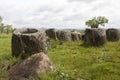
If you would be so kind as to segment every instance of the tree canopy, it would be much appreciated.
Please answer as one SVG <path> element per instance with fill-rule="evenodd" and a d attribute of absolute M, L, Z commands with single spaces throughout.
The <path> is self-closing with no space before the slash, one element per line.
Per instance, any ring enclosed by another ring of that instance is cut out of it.
<path fill-rule="evenodd" d="M 0 15 L 0 26 L 2 22 L 2 17 Z"/>
<path fill-rule="evenodd" d="M 1 16 L 0 17 L 0 33 L 7 33 L 7 34 L 12 32 L 12 25 L 6 24 L 6 26 L 3 22 L 2 24 L 2 20 L 3 20 Z"/>
<path fill-rule="evenodd" d="M 86 21 L 85 24 L 89 27 L 94 28 L 98 28 L 100 26 L 98 25 L 105 26 L 105 23 L 108 23 L 108 19 L 103 16 L 97 16 L 99 17 L 94 17 L 90 20 Z"/>

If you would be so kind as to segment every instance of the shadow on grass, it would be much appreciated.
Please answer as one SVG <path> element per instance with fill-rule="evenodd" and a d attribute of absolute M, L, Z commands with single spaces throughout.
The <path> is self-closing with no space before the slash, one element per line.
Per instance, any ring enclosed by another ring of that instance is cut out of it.
<path fill-rule="evenodd" d="M 103 45 L 92 45 L 83 43 L 78 46 L 80 46 L 86 48 L 100 48 L 105 46 Z"/>

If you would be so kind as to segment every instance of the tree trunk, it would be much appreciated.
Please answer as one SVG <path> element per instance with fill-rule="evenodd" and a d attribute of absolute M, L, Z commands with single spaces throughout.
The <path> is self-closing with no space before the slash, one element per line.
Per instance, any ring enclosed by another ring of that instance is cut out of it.
<path fill-rule="evenodd" d="M 26 30 L 17 30 L 13 32 L 12 37 L 12 55 L 16 57 L 22 56 L 20 57 L 25 58 L 26 58 L 26 57 L 31 55 L 35 53 L 42 52 L 47 53 L 47 48 L 46 39 L 46 35 L 44 31 L 39 31 L 35 29 L 28 29 Z"/>
<path fill-rule="evenodd" d="M 120 38 L 120 34 L 119 30 L 111 28 L 112 29 L 107 29 L 106 32 L 108 42 L 109 41 L 118 41 Z"/>
<path fill-rule="evenodd" d="M 106 43 L 106 33 L 104 29 L 93 28 L 91 29 L 86 29 L 84 38 L 84 42 L 86 45 L 99 46 L 100 46 Z"/>

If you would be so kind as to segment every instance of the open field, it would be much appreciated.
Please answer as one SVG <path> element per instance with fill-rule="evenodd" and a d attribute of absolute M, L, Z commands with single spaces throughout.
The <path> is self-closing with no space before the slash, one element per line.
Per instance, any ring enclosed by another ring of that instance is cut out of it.
<path fill-rule="evenodd" d="M 107 42 L 104 46 L 100 47 L 96 47 L 84 46 L 82 43 L 82 41 L 73 42 L 65 42 L 64 45 L 59 45 L 59 43 L 55 41 L 52 40 L 52 44 L 54 45 L 54 48 L 49 48 L 48 53 L 49 56 L 53 62 L 56 68 L 56 70 L 54 73 L 50 73 L 46 75 L 40 75 L 41 79 L 44 80 L 120 80 L 120 41 L 116 42 Z M 11 35 L 1 35 L 0 33 L 0 80 L 6 80 L 8 79 L 6 75 L 7 75 L 6 71 L 8 67 L 8 65 L 11 65 L 17 61 L 19 61 L 19 59 L 13 58 L 11 55 Z M 30 80 L 32 80 L 31 78 Z"/>

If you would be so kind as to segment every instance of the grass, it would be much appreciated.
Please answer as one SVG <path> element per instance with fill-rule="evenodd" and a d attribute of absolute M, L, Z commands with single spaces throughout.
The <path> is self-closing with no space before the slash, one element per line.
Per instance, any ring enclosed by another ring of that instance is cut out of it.
<path fill-rule="evenodd" d="M 48 54 L 50 58 L 53 62 L 56 68 L 56 71 L 53 73 L 48 73 L 47 75 L 43 74 L 40 74 L 41 79 L 44 80 L 120 80 L 120 41 L 116 42 L 107 42 L 104 46 L 98 47 L 83 46 L 82 43 L 82 41 L 72 42 L 65 42 L 64 45 L 59 45 L 59 43 L 55 41 L 52 40 L 52 44 L 54 45 L 54 48 L 49 48 L 48 53 Z M 11 54 L 11 35 L 0 35 L 0 80 L 6 80 L 8 79 L 6 75 L 7 74 L 6 71 L 8 65 L 11 65 L 19 59 L 17 59 L 12 57 Z"/>

